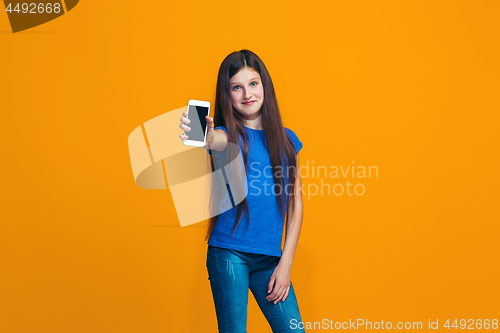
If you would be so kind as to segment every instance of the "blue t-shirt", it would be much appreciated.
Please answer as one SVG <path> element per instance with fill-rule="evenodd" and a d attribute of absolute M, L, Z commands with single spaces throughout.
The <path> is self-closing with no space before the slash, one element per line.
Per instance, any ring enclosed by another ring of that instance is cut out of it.
<path fill-rule="evenodd" d="M 246 132 L 248 148 L 247 165 L 247 183 L 248 193 L 246 197 L 250 214 L 250 222 L 246 231 L 248 217 L 245 210 L 233 237 L 231 235 L 237 217 L 237 206 L 219 215 L 215 226 L 208 241 L 209 245 L 246 252 L 282 257 L 282 252 L 281 248 L 285 216 L 281 214 L 278 204 L 278 197 L 280 193 L 280 188 L 274 186 L 274 180 L 270 157 L 267 147 L 266 131 L 253 129 L 244 126 Z M 285 128 L 286 133 L 294 142 L 297 154 L 301 149 L 303 144 L 292 130 Z M 287 168 L 283 165 L 282 174 L 285 178 L 285 185 L 287 180 Z M 222 129 L 227 135 L 227 129 L 223 126 L 219 126 L 214 129 Z M 243 142 L 240 135 L 240 147 L 243 155 Z M 209 155 L 212 152 L 207 148 Z M 290 190 L 285 191 L 287 196 Z"/>

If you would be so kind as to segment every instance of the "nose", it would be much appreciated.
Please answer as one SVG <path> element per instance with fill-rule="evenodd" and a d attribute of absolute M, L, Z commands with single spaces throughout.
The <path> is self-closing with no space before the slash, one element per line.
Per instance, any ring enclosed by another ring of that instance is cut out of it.
<path fill-rule="evenodd" d="M 244 90 L 244 94 L 243 98 L 246 100 L 249 100 L 251 97 L 252 96 L 248 89 L 246 89 Z"/>

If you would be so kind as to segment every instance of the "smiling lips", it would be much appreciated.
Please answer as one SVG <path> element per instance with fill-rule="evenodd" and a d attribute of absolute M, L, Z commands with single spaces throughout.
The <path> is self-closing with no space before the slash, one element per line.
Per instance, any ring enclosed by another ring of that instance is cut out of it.
<path fill-rule="evenodd" d="M 242 103 L 242 104 L 247 105 L 252 105 L 255 101 L 256 103 L 255 99 L 254 101 L 251 101 Z"/>

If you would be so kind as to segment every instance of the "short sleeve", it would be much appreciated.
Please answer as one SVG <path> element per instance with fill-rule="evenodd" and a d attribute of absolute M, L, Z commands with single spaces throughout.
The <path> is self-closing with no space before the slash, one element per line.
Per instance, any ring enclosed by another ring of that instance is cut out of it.
<path fill-rule="evenodd" d="M 228 133 L 226 128 L 224 127 L 226 126 L 218 126 L 214 128 L 214 130 L 218 129 L 222 129 L 226 134 L 227 135 Z M 210 154 L 208 155 L 212 155 L 211 150 L 211 149 L 206 148 L 208 153 Z"/>
<path fill-rule="evenodd" d="M 293 131 L 287 128 L 285 128 L 288 136 L 291 138 L 295 146 L 296 151 L 296 155 L 302 149 L 303 145 L 302 143 L 297 136 Z"/>

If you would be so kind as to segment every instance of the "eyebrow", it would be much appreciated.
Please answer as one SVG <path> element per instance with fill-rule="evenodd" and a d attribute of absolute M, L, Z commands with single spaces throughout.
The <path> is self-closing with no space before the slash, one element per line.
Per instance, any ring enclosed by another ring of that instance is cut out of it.
<path fill-rule="evenodd" d="M 255 77 L 249 80 L 252 81 L 257 79 L 258 80 L 260 80 L 260 78 L 259 77 Z M 236 83 L 232 83 L 231 85 L 240 84 L 239 82 L 234 82 Z"/>

